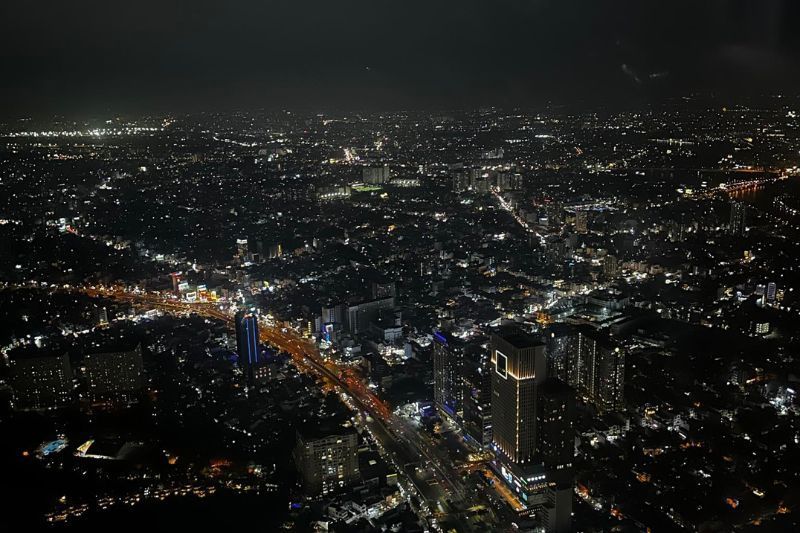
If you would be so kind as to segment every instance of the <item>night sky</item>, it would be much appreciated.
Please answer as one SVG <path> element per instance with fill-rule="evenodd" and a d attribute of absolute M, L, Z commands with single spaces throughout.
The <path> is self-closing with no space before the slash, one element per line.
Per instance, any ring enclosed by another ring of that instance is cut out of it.
<path fill-rule="evenodd" d="M 797 0 L 703 0 L 681 1 L 631 0 L 602 1 L 536 0 L 519 1 L 497 0 L 368 0 L 157 0 L 120 1 L 106 0 L 3 0 L 0 11 L 0 116 L 13 117 L 49 113 L 85 113 L 210 110 L 295 107 L 313 110 L 451 107 L 482 105 L 539 105 L 551 100 L 562 103 L 624 103 L 700 91 L 736 96 L 779 91 L 796 94 L 800 85 L 800 4 Z"/>

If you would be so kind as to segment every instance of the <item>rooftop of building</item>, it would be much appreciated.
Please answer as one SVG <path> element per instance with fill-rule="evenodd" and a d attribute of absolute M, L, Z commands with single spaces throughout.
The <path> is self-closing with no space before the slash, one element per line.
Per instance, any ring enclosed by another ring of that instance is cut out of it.
<path fill-rule="evenodd" d="M 527 333 L 516 327 L 506 327 L 501 329 L 495 334 L 516 348 L 519 349 L 529 348 L 542 345 L 541 339 Z"/>
<path fill-rule="evenodd" d="M 310 441 L 322 439 L 335 436 L 340 436 L 357 433 L 355 428 L 345 417 L 337 417 L 326 420 L 314 419 L 309 420 L 298 426 L 297 433 L 300 438 L 305 441 Z"/>

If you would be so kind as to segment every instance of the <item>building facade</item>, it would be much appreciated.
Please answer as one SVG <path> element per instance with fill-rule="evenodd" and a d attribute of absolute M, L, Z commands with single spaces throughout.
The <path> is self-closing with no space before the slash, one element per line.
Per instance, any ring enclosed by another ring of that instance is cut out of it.
<path fill-rule="evenodd" d="M 743 235 L 746 230 L 746 206 L 743 202 L 732 201 L 730 204 L 731 212 L 730 210 L 729 232 L 731 235 L 738 236 Z"/>
<path fill-rule="evenodd" d="M 486 448 L 490 447 L 492 440 L 492 414 L 491 409 L 492 391 L 491 386 L 492 378 L 489 354 L 483 350 L 477 352 L 465 353 L 464 362 L 463 383 L 464 387 L 463 396 L 463 427 L 465 434 L 481 446 Z"/>
<path fill-rule="evenodd" d="M 518 330 L 492 335 L 491 344 L 492 386 L 492 413 L 493 447 L 514 463 L 525 464 L 533 461 L 536 444 L 536 432 L 537 386 L 546 379 L 547 375 L 545 344 Z"/>
<path fill-rule="evenodd" d="M 602 412 L 620 411 L 624 409 L 625 355 L 623 350 L 604 336 L 592 330 L 581 330 L 576 333 L 576 339 L 573 345 L 573 350 L 568 358 L 567 383 Z"/>
<path fill-rule="evenodd" d="M 258 322 L 257 315 L 253 312 L 238 311 L 235 316 L 235 325 L 237 345 L 237 350 L 239 365 L 250 384 L 253 380 L 253 374 L 254 368 L 259 364 L 259 341 Z"/>
<path fill-rule="evenodd" d="M 435 332 L 433 338 L 434 386 L 434 399 L 436 407 L 439 411 L 455 420 L 461 420 L 463 413 L 463 403 L 464 385 L 463 381 L 464 353 L 463 347 L 459 340 L 445 333 Z"/>
<path fill-rule="evenodd" d="M 89 400 L 93 402 L 126 402 L 131 401 L 144 389 L 143 360 L 142 356 L 141 345 L 137 345 L 134 349 L 125 351 L 85 354 L 83 365 Z"/>
<path fill-rule="evenodd" d="M 492 389 L 492 446 L 496 454 L 492 466 L 523 506 L 524 512 L 532 514 L 547 533 L 570 532 L 574 477 L 572 463 L 574 451 L 574 397 L 570 388 L 558 379 L 548 379 L 545 343 L 518 330 L 500 332 L 491 338 Z"/>
<path fill-rule="evenodd" d="M 359 479 L 358 456 L 358 435 L 354 429 L 332 428 L 328 432 L 323 428 L 309 428 L 298 433 L 296 447 L 294 453 L 296 462 L 301 478 L 304 490 L 310 495 L 327 495 L 340 490 L 350 485 Z"/>
<path fill-rule="evenodd" d="M 56 408 L 64 405 L 72 399 L 73 381 L 73 373 L 67 353 L 60 355 L 35 356 L 10 358 L 11 374 L 11 383 L 13 391 L 13 400 L 14 408 L 18 410 L 35 410 Z"/>

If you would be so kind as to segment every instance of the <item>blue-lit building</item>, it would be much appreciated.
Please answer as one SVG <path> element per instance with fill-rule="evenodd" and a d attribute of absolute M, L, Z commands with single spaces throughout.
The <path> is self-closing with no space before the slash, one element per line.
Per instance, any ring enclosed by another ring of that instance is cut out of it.
<path fill-rule="evenodd" d="M 254 368 L 259 364 L 259 344 L 258 321 L 255 313 L 251 311 L 247 312 L 241 311 L 235 314 L 235 323 L 237 343 L 237 350 L 240 366 L 247 377 L 248 382 L 252 382 Z"/>
<path fill-rule="evenodd" d="M 459 340 L 445 333 L 435 332 L 433 338 L 434 384 L 434 402 L 439 411 L 455 420 L 460 421 L 463 414 L 463 394 L 464 390 L 463 377 L 463 346 Z"/>

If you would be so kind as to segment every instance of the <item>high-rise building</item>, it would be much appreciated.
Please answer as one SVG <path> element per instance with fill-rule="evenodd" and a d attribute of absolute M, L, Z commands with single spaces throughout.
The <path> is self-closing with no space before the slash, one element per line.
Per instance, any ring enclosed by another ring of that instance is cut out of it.
<path fill-rule="evenodd" d="M 518 464 L 533 462 L 536 442 L 537 385 L 543 382 L 547 376 L 545 344 L 519 330 L 511 330 L 491 336 L 491 362 L 494 371 L 492 375 L 492 408 L 493 446 L 511 461 Z"/>
<path fill-rule="evenodd" d="M 346 307 L 343 303 L 321 308 L 321 323 L 332 323 L 345 324 L 346 316 Z"/>
<path fill-rule="evenodd" d="M 133 350 L 85 354 L 83 366 L 90 402 L 125 402 L 133 400 L 144 387 L 143 364 L 141 345 L 137 345 Z"/>
<path fill-rule="evenodd" d="M 603 261 L 603 272 L 606 278 L 613 278 L 617 276 L 619 272 L 619 263 L 617 257 L 613 255 L 607 255 Z"/>
<path fill-rule="evenodd" d="M 559 470 L 563 468 L 570 467 L 574 457 L 574 431 L 573 424 L 575 416 L 575 394 L 573 389 L 558 379 L 550 378 L 545 381 L 540 388 L 539 393 L 540 408 L 537 414 L 537 422 L 539 430 L 537 448 L 537 457 L 547 468 Z"/>
<path fill-rule="evenodd" d="M 519 330 L 508 330 L 492 336 L 491 345 L 492 381 L 492 439 L 496 457 L 492 465 L 525 508 L 531 510 L 546 532 L 558 533 L 570 531 L 573 487 L 572 456 L 574 448 L 572 433 L 574 414 L 574 404 L 571 389 L 558 380 L 547 378 L 547 362 L 545 344 Z"/>
<path fill-rule="evenodd" d="M 584 234 L 588 233 L 588 211 L 581 209 L 575 210 L 575 231 L 580 234 Z"/>
<path fill-rule="evenodd" d="M 56 408 L 62 406 L 70 401 L 73 388 L 72 383 L 73 373 L 67 353 L 60 355 L 15 356 L 10 358 L 11 376 L 11 384 L 13 391 L 13 405 L 16 410 L 35 410 Z"/>
<path fill-rule="evenodd" d="M 540 404 L 537 416 L 538 431 L 537 458 L 544 466 L 547 487 L 542 492 L 542 502 L 536 509 L 546 532 L 565 532 L 571 530 L 571 516 L 574 478 L 573 464 L 574 456 L 574 436 L 575 402 L 574 391 L 562 381 L 555 379 L 549 379 L 540 386 L 539 396 Z"/>
<path fill-rule="evenodd" d="M 746 206 L 743 202 L 731 201 L 730 205 L 731 209 L 729 227 L 729 233 L 734 236 L 743 235 L 746 229 Z"/>
<path fill-rule="evenodd" d="M 463 414 L 462 405 L 464 389 L 463 376 L 464 356 L 462 343 L 457 339 L 443 332 L 435 332 L 433 338 L 434 386 L 434 399 L 437 409 L 455 420 L 460 420 Z"/>
<path fill-rule="evenodd" d="M 383 184 L 388 183 L 391 177 L 390 167 L 387 164 L 382 166 L 366 166 L 362 168 L 362 178 L 365 184 Z"/>
<path fill-rule="evenodd" d="M 257 315 L 251 311 L 238 311 L 235 316 L 235 324 L 237 344 L 237 350 L 239 365 L 247 378 L 248 382 L 252 382 L 253 378 L 253 370 L 259 361 L 259 343 L 258 322 Z"/>
<path fill-rule="evenodd" d="M 465 349 L 463 379 L 464 388 L 463 395 L 463 423 L 464 433 L 479 445 L 488 448 L 491 444 L 492 435 L 491 392 L 491 385 L 492 375 L 489 354 L 483 349 L 475 350 Z"/>
<path fill-rule="evenodd" d="M 624 411 L 625 356 L 625 354 L 621 347 L 606 343 L 600 346 L 599 356 L 596 360 L 596 371 L 595 375 L 596 383 L 594 400 L 600 411 L 605 412 Z"/>
<path fill-rule="evenodd" d="M 237 248 L 237 252 L 236 256 L 237 260 L 241 263 L 246 263 L 249 259 L 249 255 L 248 240 L 245 238 L 241 238 L 236 241 Z"/>
<path fill-rule="evenodd" d="M 297 441 L 294 453 L 296 464 L 301 475 L 304 490 L 311 495 L 330 494 L 346 487 L 359 479 L 358 456 L 358 435 L 352 427 L 316 424 L 300 429 L 297 434 Z"/>
<path fill-rule="evenodd" d="M 569 382 L 568 372 L 570 359 L 573 353 L 577 350 L 576 345 L 578 341 L 578 332 L 574 326 L 564 323 L 554 323 L 548 327 L 545 337 L 545 341 L 547 346 L 548 376 L 556 378 L 566 383 Z"/>
<path fill-rule="evenodd" d="M 96 310 L 97 324 L 100 326 L 105 326 L 109 324 L 109 319 L 107 307 L 103 306 L 104 307 L 97 307 Z"/>
<path fill-rule="evenodd" d="M 775 282 L 768 282 L 765 297 L 766 297 L 766 301 L 770 303 L 775 302 L 777 293 L 777 286 Z"/>
<path fill-rule="evenodd" d="M 374 300 L 350 306 L 347 311 L 347 324 L 350 332 L 355 334 L 367 332 L 370 328 L 370 324 L 376 320 L 382 310 L 393 309 L 395 300 L 391 297 L 382 299 Z"/>
<path fill-rule="evenodd" d="M 585 329 L 578 331 L 576 341 L 573 345 L 573 350 L 568 358 L 567 382 L 580 394 L 584 396 L 602 412 L 619 411 L 624 410 L 624 393 L 625 355 L 623 350 L 609 339 L 593 330 Z"/>

